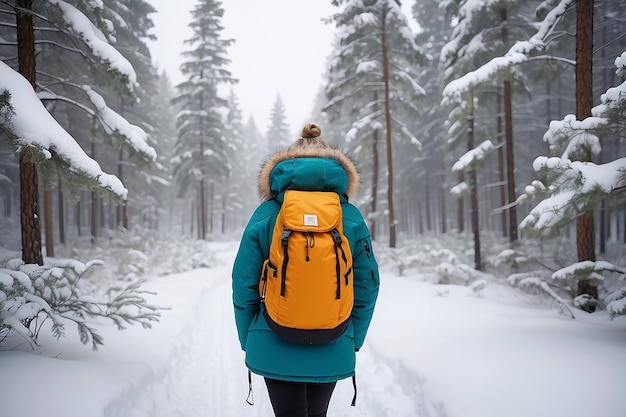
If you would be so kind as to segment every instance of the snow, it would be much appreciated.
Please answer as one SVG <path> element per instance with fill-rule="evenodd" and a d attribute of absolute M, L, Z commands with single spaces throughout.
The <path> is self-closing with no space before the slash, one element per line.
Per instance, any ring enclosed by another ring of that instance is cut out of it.
<path fill-rule="evenodd" d="M 406 270 L 404 276 L 382 269 L 380 298 L 365 346 L 358 354 L 357 372 L 358 396 L 356 407 L 349 407 L 353 392 L 350 380 L 340 381 L 330 405 L 329 416 L 523 417 L 532 416 L 551 417 L 624 416 L 626 397 L 614 388 L 626 386 L 626 336 L 626 321 L 623 316 L 610 321 L 606 312 L 587 313 L 577 312 L 575 321 L 521 292 L 486 278 L 472 284 L 479 293 L 466 286 L 432 284 L 416 270 Z M 146 289 L 157 292 L 151 302 L 172 308 L 162 312 L 161 320 L 149 331 L 137 326 L 119 332 L 112 324 L 100 328 L 105 344 L 95 353 L 71 335 L 58 340 L 40 335 L 41 346 L 34 352 L 24 345 L 0 355 L 3 383 L 0 389 L 1 415 L 17 417 L 46 416 L 132 417 L 267 416 L 273 415 L 261 377 L 253 377 L 255 406 L 246 405 L 247 373 L 237 340 L 232 309 L 230 273 L 238 242 L 213 242 L 208 244 L 216 260 L 214 266 L 147 280 Z"/>
<path fill-rule="evenodd" d="M 4 62 L 0 62 L 0 91 L 8 90 L 11 95 L 10 103 L 15 113 L 11 119 L 13 133 L 17 136 L 21 146 L 34 146 L 40 149 L 48 159 L 51 155 L 50 151 L 54 151 L 56 155 L 69 164 L 70 170 L 81 173 L 98 181 L 101 186 L 126 199 L 127 190 L 117 177 L 103 172 L 99 164 L 88 156 L 69 133 L 63 129 L 55 119 L 47 111 L 27 80 L 20 74 L 9 67 Z"/>

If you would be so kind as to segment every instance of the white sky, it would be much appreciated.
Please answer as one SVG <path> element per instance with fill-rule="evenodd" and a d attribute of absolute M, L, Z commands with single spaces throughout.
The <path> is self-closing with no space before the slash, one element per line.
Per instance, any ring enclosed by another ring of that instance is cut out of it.
<path fill-rule="evenodd" d="M 251 114 L 264 134 L 276 94 L 280 94 L 287 109 L 288 124 L 293 132 L 299 132 L 300 128 L 308 119 L 313 108 L 315 96 L 321 83 L 334 32 L 334 26 L 322 23 L 321 19 L 332 15 L 337 9 L 330 4 L 330 0 L 306 1 L 280 0 L 223 0 L 225 15 L 222 22 L 224 27 L 223 37 L 235 39 L 236 43 L 228 49 L 228 55 L 232 62 L 229 69 L 240 82 L 234 88 L 244 115 L 244 123 Z M 183 81 L 178 69 L 181 62 L 180 53 L 187 48 L 182 42 L 192 34 L 189 28 L 190 13 L 197 0 L 149 0 L 158 11 L 152 17 L 156 27 L 153 32 L 159 40 L 151 46 L 153 58 L 169 75 L 174 83 Z"/>

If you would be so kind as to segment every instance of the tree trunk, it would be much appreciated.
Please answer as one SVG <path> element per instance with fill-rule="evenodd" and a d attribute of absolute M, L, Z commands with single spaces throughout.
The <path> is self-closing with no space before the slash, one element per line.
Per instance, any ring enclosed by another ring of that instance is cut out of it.
<path fill-rule="evenodd" d="M 78 236 L 82 236 L 82 204 L 80 200 L 76 202 L 76 217 L 75 217 Z"/>
<path fill-rule="evenodd" d="M 441 221 L 441 233 L 443 234 L 447 233 L 447 220 L 446 199 L 446 193 L 443 189 L 439 189 L 439 190 L 441 197 L 441 207 L 440 211 Z"/>
<path fill-rule="evenodd" d="M 481 270 L 481 254 L 480 243 L 479 220 L 476 171 L 474 166 L 472 166 L 469 172 L 470 200 L 472 229 L 474 240 L 474 254 L 475 270 Z M 468 147 L 468 151 L 474 150 L 474 108 L 473 103 L 474 97 L 473 90 L 470 88 L 469 95 L 469 107 L 467 119 Z"/>
<path fill-rule="evenodd" d="M 59 235 L 59 241 L 61 244 L 65 244 L 65 220 L 64 201 L 64 197 L 61 180 L 58 181 L 57 196 L 58 213 Z"/>
<path fill-rule="evenodd" d="M 457 224 L 458 232 L 463 234 L 464 230 L 464 197 L 462 194 L 457 200 Z M 460 184 L 464 182 L 464 175 L 463 171 L 459 171 L 457 178 L 457 182 Z"/>
<path fill-rule="evenodd" d="M 606 254 L 606 245 L 608 238 L 607 228 L 608 224 L 607 219 L 611 217 L 607 215 L 607 208 L 606 199 L 602 199 L 600 208 L 599 235 L 599 248 L 600 254 Z M 605 149 L 604 134 L 599 135 L 600 147 L 600 151 L 598 159 L 598 164 L 600 165 L 604 163 L 604 153 Z M 608 32 L 608 26 L 604 25 L 601 32 L 602 36 L 601 44 L 605 45 L 608 41 L 607 30 Z M 607 88 L 609 82 L 607 78 L 607 71 L 603 69 L 601 72 L 602 76 L 602 87 L 603 89 Z M 603 62 L 606 57 L 605 48 L 600 48 L 600 57 Z M 606 15 L 604 17 L 606 20 Z"/>
<path fill-rule="evenodd" d="M 389 72 L 388 51 L 386 29 L 386 19 L 387 11 L 382 13 L 382 42 L 383 64 L 383 73 L 385 97 L 385 114 L 386 134 L 387 156 L 387 187 L 389 234 L 389 247 L 396 248 L 396 224 L 394 212 L 393 183 L 393 171 L 391 119 L 390 100 Z"/>
<path fill-rule="evenodd" d="M 98 198 L 96 192 L 92 190 L 91 195 L 91 203 L 90 224 L 91 228 L 90 229 L 91 243 L 94 245 L 97 240 L 98 230 Z M 91 158 L 95 160 L 95 141 L 92 140 L 91 145 Z M 94 124 L 92 128 L 92 137 L 95 137 L 95 118 L 94 120 Z"/>
<path fill-rule="evenodd" d="M 116 225 L 118 228 L 121 227 L 126 230 L 128 230 L 127 202 L 126 199 L 121 205 L 117 205 L 116 210 Z M 118 167 L 118 171 L 117 175 L 120 181 L 124 182 L 124 155 L 123 150 L 120 150 L 119 156 Z"/>
<path fill-rule="evenodd" d="M 432 231 L 431 217 L 430 206 L 430 199 L 429 182 L 427 181 L 425 185 L 425 197 L 424 202 L 425 206 L 426 224 L 426 230 L 430 232 Z"/>
<path fill-rule="evenodd" d="M 576 61 L 576 114 L 577 120 L 583 120 L 591 115 L 592 101 L 592 63 L 593 41 L 593 0 L 577 0 Z M 577 218 L 576 227 L 578 261 L 596 261 L 595 250 L 594 221 L 593 212 L 589 211 Z M 597 283 L 584 279 L 578 282 L 578 295 L 588 294 L 597 300 L 598 294 Z M 590 149 L 581 160 L 586 161 L 591 161 Z M 589 312 L 594 312 L 595 306 L 588 304 L 584 309 Z"/>
<path fill-rule="evenodd" d="M 28 161 L 23 150 L 19 157 L 20 187 L 21 230 L 22 246 L 22 259 L 25 263 L 43 265 L 43 258 L 41 244 L 41 230 L 39 214 L 38 181 L 36 165 Z M 33 89 L 36 89 L 35 74 L 35 41 L 32 14 L 32 0 L 18 0 L 16 16 L 19 73 L 23 75 L 30 83 Z"/>
<path fill-rule="evenodd" d="M 378 129 L 374 129 L 372 134 L 373 156 L 373 167 L 371 193 L 371 208 L 370 225 L 370 229 L 371 239 L 375 241 L 376 235 L 376 229 L 377 225 L 376 221 L 377 217 L 377 201 L 378 189 L 379 167 L 378 140 Z M 375 98 L 377 100 L 377 94 Z"/>
<path fill-rule="evenodd" d="M 518 229 L 517 216 L 517 209 L 514 203 L 516 199 L 516 191 L 514 161 L 513 136 L 512 102 L 511 85 L 509 74 L 504 81 L 504 100 L 505 122 L 506 163 L 507 175 L 509 224 L 509 232 L 510 242 L 515 242 L 518 238 L 517 227 Z M 507 12 L 506 8 L 501 8 L 501 18 L 503 23 L 501 33 L 503 44 L 508 48 L 508 43 Z"/>
<path fill-rule="evenodd" d="M 503 118 L 502 116 L 501 91 L 499 87 L 496 94 L 497 98 L 497 132 L 498 154 L 498 175 L 499 181 L 500 207 L 506 207 L 506 188 L 504 160 L 504 133 L 502 127 Z M 501 216 L 501 228 L 503 237 L 508 237 L 507 218 L 507 211 L 502 209 Z"/>
<path fill-rule="evenodd" d="M 506 163 L 507 179 L 509 212 L 509 232 L 510 242 L 514 242 L 518 240 L 518 234 L 517 209 L 514 203 L 516 199 L 515 171 L 514 162 L 512 116 L 511 89 L 510 80 L 504 80 L 504 96 L 505 118 L 505 132 L 506 154 Z"/>
<path fill-rule="evenodd" d="M 53 236 L 52 205 L 52 193 L 50 189 L 45 189 L 43 194 L 44 202 L 44 232 L 45 236 L 46 256 L 49 257 L 54 257 L 54 240 Z"/>

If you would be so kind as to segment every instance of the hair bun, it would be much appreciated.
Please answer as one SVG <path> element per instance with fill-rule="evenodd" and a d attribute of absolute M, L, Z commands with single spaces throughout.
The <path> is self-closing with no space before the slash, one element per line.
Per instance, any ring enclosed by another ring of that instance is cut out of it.
<path fill-rule="evenodd" d="M 309 123 L 304 126 L 304 127 L 301 134 L 302 138 L 316 138 L 320 136 L 321 132 L 321 128 L 317 125 L 313 123 Z"/>

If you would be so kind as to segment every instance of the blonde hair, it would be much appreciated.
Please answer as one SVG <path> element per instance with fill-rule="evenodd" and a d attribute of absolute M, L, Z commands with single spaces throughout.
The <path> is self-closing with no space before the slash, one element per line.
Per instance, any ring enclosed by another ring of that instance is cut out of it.
<path fill-rule="evenodd" d="M 307 123 L 303 128 L 301 134 L 301 138 L 297 139 L 288 149 L 294 149 L 306 147 L 323 148 L 331 148 L 324 140 L 319 137 L 321 134 L 321 128 L 317 124 L 311 123 Z"/>

